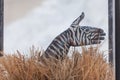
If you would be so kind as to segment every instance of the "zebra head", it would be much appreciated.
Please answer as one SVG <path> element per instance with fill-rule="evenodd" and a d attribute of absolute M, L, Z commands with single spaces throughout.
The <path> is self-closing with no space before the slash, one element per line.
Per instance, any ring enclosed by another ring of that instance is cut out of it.
<path fill-rule="evenodd" d="M 80 21 L 84 18 L 84 13 L 82 13 L 71 25 L 69 29 L 71 33 L 69 37 L 69 41 L 71 46 L 81 46 L 95 44 L 100 44 L 102 39 L 103 41 L 105 39 L 105 35 L 107 34 L 105 34 L 103 29 L 89 26 L 79 26 Z"/>

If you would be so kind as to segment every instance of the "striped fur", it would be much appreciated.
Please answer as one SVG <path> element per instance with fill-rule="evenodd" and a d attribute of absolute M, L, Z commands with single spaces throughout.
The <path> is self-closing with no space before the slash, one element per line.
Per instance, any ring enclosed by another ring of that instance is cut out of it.
<path fill-rule="evenodd" d="M 94 44 L 98 44 L 101 43 L 101 40 L 104 40 L 105 33 L 104 32 L 102 29 L 88 26 L 79 26 L 79 23 L 83 20 L 84 16 L 84 13 L 82 13 L 71 25 L 69 28 L 55 38 L 52 42 L 48 47 L 45 52 L 46 53 L 42 55 L 46 57 L 47 57 L 47 58 L 51 56 L 57 58 L 57 59 L 59 58 L 63 58 L 65 54 L 66 56 L 69 50 L 70 46 L 82 46 Z"/>

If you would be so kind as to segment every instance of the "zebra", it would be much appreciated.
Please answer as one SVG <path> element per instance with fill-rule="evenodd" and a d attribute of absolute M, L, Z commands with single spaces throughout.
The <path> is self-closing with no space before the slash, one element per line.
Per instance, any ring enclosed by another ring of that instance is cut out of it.
<path fill-rule="evenodd" d="M 103 40 L 106 38 L 103 36 L 107 35 L 103 32 L 105 31 L 102 29 L 89 26 L 79 26 L 79 24 L 83 19 L 85 15 L 83 11 L 82 14 L 76 19 L 75 19 L 68 29 L 63 32 L 55 38 L 47 48 L 45 51 L 45 52 L 42 56 L 47 58 L 51 57 L 55 57 L 56 59 L 61 58 L 63 58 L 65 54 L 66 56 L 68 52 L 70 47 L 72 46 L 76 47 L 77 46 L 83 46 L 95 44 L 100 44 L 102 39 Z"/>

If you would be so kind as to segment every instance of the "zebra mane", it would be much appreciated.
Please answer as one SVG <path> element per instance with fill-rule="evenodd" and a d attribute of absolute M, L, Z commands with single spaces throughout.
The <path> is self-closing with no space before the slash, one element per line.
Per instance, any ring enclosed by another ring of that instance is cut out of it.
<path fill-rule="evenodd" d="M 82 12 L 80 16 L 76 19 L 74 20 L 70 27 L 74 28 L 79 26 L 79 23 L 83 20 L 85 16 L 84 12 Z"/>

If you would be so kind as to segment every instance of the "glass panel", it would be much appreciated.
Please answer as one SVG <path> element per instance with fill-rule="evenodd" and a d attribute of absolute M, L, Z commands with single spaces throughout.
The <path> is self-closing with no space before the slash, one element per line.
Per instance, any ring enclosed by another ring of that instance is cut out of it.
<path fill-rule="evenodd" d="M 97 56 L 94 61 L 99 61 L 100 57 L 98 57 L 98 55 L 102 56 L 102 58 L 103 62 L 99 63 L 100 66 L 102 66 L 104 61 L 108 68 L 105 67 L 106 71 L 110 70 L 109 71 L 109 75 L 107 71 L 105 76 L 109 77 L 108 78 L 108 80 L 114 80 L 113 77 L 113 72 L 111 67 L 111 63 L 113 66 L 113 1 L 111 0 L 4 0 L 4 28 L 5 26 L 4 35 L 4 49 L 5 53 L 14 53 L 17 49 L 21 52 L 25 52 L 25 54 L 29 55 L 28 52 L 29 49 L 33 44 L 36 48 L 39 47 L 41 51 L 42 49 L 46 52 L 44 52 L 43 51 L 44 57 L 51 55 L 50 56 L 59 57 L 63 59 L 64 55 L 66 55 L 72 58 L 74 51 L 79 53 L 83 58 L 83 52 L 84 54 L 86 50 L 90 55 L 88 56 Z M 89 62 L 95 58 L 89 59 L 91 60 L 84 58 L 88 65 Z M 99 76 L 103 75 L 102 73 L 98 73 Z M 104 70 L 105 71 L 104 69 L 99 68 L 100 70 Z M 99 78 L 99 80 L 101 79 L 105 80 L 103 78 Z M 96 69 L 97 66 L 93 68 Z M 91 80 L 93 80 L 91 76 Z M 97 80 L 95 76 L 94 78 Z M 94 55 L 92 54 L 97 53 Z M 92 53 L 89 52 L 92 51 Z"/>

